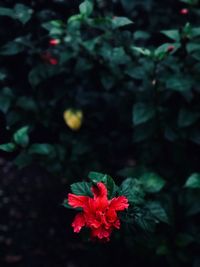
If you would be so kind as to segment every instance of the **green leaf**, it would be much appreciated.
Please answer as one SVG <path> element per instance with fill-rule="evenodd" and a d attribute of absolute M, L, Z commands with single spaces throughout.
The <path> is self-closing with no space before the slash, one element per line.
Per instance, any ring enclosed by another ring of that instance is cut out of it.
<path fill-rule="evenodd" d="M 168 89 L 173 90 L 180 92 L 183 92 L 191 90 L 192 86 L 193 86 L 193 82 L 191 78 L 189 78 L 181 76 L 178 76 L 174 77 L 169 77 L 171 78 L 167 79 L 166 86 Z"/>
<path fill-rule="evenodd" d="M 141 179 L 139 179 L 143 186 L 145 191 L 150 193 L 154 193 L 158 192 L 164 187 L 166 182 L 158 175 L 154 173 L 145 173 L 144 175 L 139 178 Z"/>
<path fill-rule="evenodd" d="M 85 0 L 84 2 L 80 4 L 79 9 L 81 14 L 88 17 L 89 16 L 92 14 L 93 10 L 93 3 L 91 1 Z"/>
<path fill-rule="evenodd" d="M 76 28 L 76 27 L 79 28 L 80 24 L 80 22 L 84 20 L 84 16 L 81 14 L 77 14 L 69 17 L 67 23 L 68 21 L 68 25 L 72 26 Z M 68 35 L 67 37 L 69 38 Z"/>
<path fill-rule="evenodd" d="M 0 146 L 0 150 L 2 150 L 6 152 L 12 152 L 16 149 L 16 145 L 13 143 L 9 143 L 5 144 L 1 144 Z"/>
<path fill-rule="evenodd" d="M 68 199 L 65 199 L 62 205 L 66 208 L 71 209 L 75 209 L 73 207 L 68 204 Z"/>
<path fill-rule="evenodd" d="M 32 157 L 26 153 L 26 151 L 22 152 L 14 159 L 14 163 L 19 167 L 17 168 L 21 168 L 19 169 L 23 168 L 31 163 L 32 159 Z"/>
<path fill-rule="evenodd" d="M 6 87 L 2 89 L 1 88 L 0 95 L 0 110 L 6 114 L 9 109 L 12 103 L 12 101 L 14 97 L 13 93 L 11 89 L 7 87 Z"/>
<path fill-rule="evenodd" d="M 142 103 L 138 103 L 134 105 L 133 112 L 133 119 L 134 125 L 138 125 L 146 122 L 153 118 L 155 114 L 155 111 L 153 107 L 148 105 L 149 104 Z"/>
<path fill-rule="evenodd" d="M 49 35 L 52 36 L 59 35 L 63 34 L 64 29 L 65 29 L 62 21 L 60 20 L 53 20 L 49 21 L 42 23 L 42 27 L 48 31 L 49 31 Z"/>
<path fill-rule="evenodd" d="M 26 6 L 22 4 L 19 3 L 15 5 L 14 10 L 15 14 L 14 17 L 19 20 L 22 24 L 26 24 L 31 18 L 33 11 L 32 9 L 27 6 Z"/>
<path fill-rule="evenodd" d="M 44 143 L 39 143 L 37 144 L 32 144 L 29 149 L 28 152 L 31 154 L 48 155 L 54 155 L 55 152 L 54 149 L 53 145 L 48 144 Z"/>
<path fill-rule="evenodd" d="M 155 225 L 158 220 L 152 215 L 148 208 L 140 208 L 135 214 L 134 219 L 134 223 L 140 228 L 144 231 L 148 233 L 149 232 L 154 232 L 155 230 Z"/>
<path fill-rule="evenodd" d="M 19 146 L 25 147 L 27 146 L 29 142 L 29 138 L 28 134 L 29 128 L 30 127 L 26 126 L 24 127 L 23 127 L 18 130 L 14 133 L 13 138 L 16 144 L 21 145 Z"/>
<path fill-rule="evenodd" d="M 94 28 L 104 30 L 102 31 L 106 31 L 112 27 L 112 19 L 108 17 L 96 17 L 91 19 L 91 18 L 87 20 L 88 25 Z M 101 36 L 96 37 L 101 39 Z"/>
<path fill-rule="evenodd" d="M 139 53 L 137 54 L 141 54 L 145 56 L 150 56 L 151 55 L 151 51 L 148 49 L 140 47 L 132 46 L 131 48 L 133 51 Z"/>
<path fill-rule="evenodd" d="M 130 59 L 128 55 L 126 53 L 123 47 L 116 47 L 112 50 L 111 54 L 111 58 L 110 59 L 112 63 L 112 64 L 117 65 L 123 64 L 127 64 L 127 63 Z"/>
<path fill-rule="evenodd" d="M 129 19 L 125 17 L 114 17 L 112 20 L 112 25 L 114 29 L 118 28 L 132 24 L 134 24 L 132 23 L 134 22 Z"/>
<path fill-rule="evenodd" d="M 89 172 L 88 177 L 91 181 L 95 182 L 95 183 L 103 181 L 103 180 L 106 175 L 106 174 L 101 173 L 97 172 Z"/>
<path fill-rule="evenodd" d="M 193 173 L 187 180 L 185 184 L 186 189 L 187 188 L 196 189 L 200 189 L 200 174 L 198 173 Z"/>
<path fill-rule="evenodd" d="M 180 44 L 178 43 L 172 43 L 174 44 L 168 43 L 166 43 L 162 45 L 157 48 L 154 53 L 154 57 L 159 60 L 160 60 L 164 59 L 167 54 L 169 53 L 168 50 L 169 47 L 172 46 L 174 47 L 173 52 L 173 53 L 177 51 L 180 47 Z"/>
<path fill-rule="evenodd" d="M 139 80 L 141 79 L 142 80 L 146 74 L 146 70 L 143 67 L 139 66 L 135 67 L 137 66 L 130 66 L 132 65 L 128 66 L 126 70 L 125 71 L 126 74 L 135 79 L 139 79 Z"/>
<path fill-rule="evenodd" d="M 27 111 L 37 112 L 37 106 L 36 101 L 35 101 L 29 97 L 23 96 L 21 97 L 19 97 L 16 103 L 16 106 L 19 107 L 24 110 Z"/>
<path fill-rule="evenodd" d="M 199 61 L 200 59 L 200 44 L 198 43 L 190 42 L 192 43 L 188 43 L 186 47 L 187 51 L 190 55 L 191 56 Z"/>
<path fill-rule="evenodd" d="M 162 33 L 169 38 L 175 40 L 173 41 L 179 42 L 180 40 L 180 34 L 178 30 L 165 30 L 160 32 Z"/>
<path fill-rule="evenodd" d="M 112 177 L 108 175 L 106 175 L 103 180 L 104 184 L 105 184 L 108 191 L 108 198 L 113 198 L 115 196 L 118 189 L 118 188 L 115 183 Z"/>
<path fill-rule="evenodd" d="M 154 217 L 159 221 L 166 223 L 169 223 L 169 219 L 166 212 L 159 202 L 153 201 L 151 201 L 147 203 L 146 206 Z"/>
<path fill-rule="evenodd" d="M 9 8 L 0 7 L 0 16 L 7 16 L 13 18 L 13 10 Z"/>
<path fill-rule="evenodd" d="M 0 55 L 7 56 L 12 56 L 20 53 L 24 51 L 24 45 L 22 43 L 18 42 L 18 40 L 16 39 L 11 42 L 9 42 L 0 48 Z"/>
<path fill-rule="evenodd" d="M 143 190 L 141 182 L 139 180 L 132 178 L 128 178 L 121 184 L 120 189 L 120 195 L 123 195 L 127 197 L 129 201 L 130 202 L 134 204 L 139 204 L 143 203 L 145 194 Z"/>
<path fill-rule="evenodd" d="M 200 35 L 200 27 L 195 27 L 191 29 L 191 35 L 194 39 L 194 37 L 199 37 Z M 200 0 L 196 0 L 198 1 Z"/>
<path fill-rule="evenodd" d="M 15 5 L 13 9 L 0 7 L 0 16 L 7 16 L 13 19 L 17 19 L 18 20 L 22 23 L 24 24 L 28 22 L 30 19 L 32 15 L 33 11 L 31 8 L 23 4 L 18 3 L 18 4 Z"/>
<path fill-rule="evenodd" d="M 88 196 L 92 196 L 90 188 L 91 187 L 90 183 L 84 182 L 79 182 L 71 184 L 71 190 L 73 194 L 78 195 Z"/>
<path fill-rule="evenodd" d="M 143 31 L 137 30 L 139 31 L 134 32 L 134 39 L 136 40 L 140 40 L 141 39 L 146 40 L 150 38 L 150 34 L 148 32 L 144 31 Z"/>
<path fill-rule="evenodd" d="M 56 75 L 61 73 L 61 71 L 59 67 L 57 65 L 56 69 L 55 66 L 47 66 L 45 65 L 41 64 L 33 68 L 30 72 L 28 76 L 29 81 L 32 87 L 36 87 L 37 86 L 44 81 Z"/>
<path fill-rule="evenodd" d="M 200 117 L 200 113 L 190 111 L 185 109 L 181 109 L 178 116 L 178 126 L 181 127 L 187 127 L 195 123 Z"/>
<path fill-rule="evenodd" d="M 199 202 L 200 204 L 200 198 L 199 189 L 195 190 L 187 190 L 187 192 L 184 192 L 184 200 L 183 198 L 184 204 L 183 202 L 185 210 L 187 216 L 193 216 L 199 214 L 200 214 L 200 207 Z"/>
<path fill-rule="evenodd" d="M 190 53 L 197 51 L 200 51 L 200 44 L 198 43 L 191 42 L 187 44 L 186 48 L 189 54 Z"/>

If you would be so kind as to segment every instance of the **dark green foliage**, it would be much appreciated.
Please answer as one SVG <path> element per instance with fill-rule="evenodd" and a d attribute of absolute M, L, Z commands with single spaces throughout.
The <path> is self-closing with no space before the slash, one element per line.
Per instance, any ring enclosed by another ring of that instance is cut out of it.
<path fill-rule="evenodd" d="M 29 141 L 28 130 L 30 129 L 26 126 L 24 127 L 23 127 L 18 130 L 14 133 L 13 138 L 16 144 L 21 145 L 19 146 L 26 147 L 28 145 Z"/>
<path fill-rule="evenodd" d="M 91 191 L 90 189 L 91 185 L 89 183 L 83 182 L 77 182 L 79 183 L 75 183 L 71 185 L 71 190 L 73 194 L 78 195 L 88 196 L 91 195 Z"/>
<path fill-rule="evenodd" d="M 145 194 L 142 188 L 141 182 L 136 179 L 130 178 L 128 178 L 122 183 L 121 188 L 121 194 L 127 197 L 130 203 L 137 204 L 139 204 L 143 202 L 144 200 L 144 196 Z"/>
<path fill-rule="evenodd" d="M 2 118 L 1 130 L 2 136 L 0 148 L 3 156 L 9 154 L 18 167 L 22 168 L 33 163 L 44 167 L 65 184 L 73 183 L 72 188 L 76 194 L 89 193 L 91 183 L 102 181 L 107 185 L 110 198 L 117 194 L 127 196 L 132 206 L 132 215 L 128 214 L 126 219 L 135 223 L 132 227 L 155 230 L 154 239 L 138 246 L 138 255 L 143 256 L 143 251 L 150 250 L 152 265 L 156 264 L 158 258 L 173 267 L 184 266 L 198 267 L 199 263 L 199 232 L 200 194 L 199 190 L 200 156 L 200 45 L 199 0 L 166 1 L 146 0 L 119 0 L 107 1 L 103 0 L 69 1 L 32 1 L 25 4 L 10 0 L 0 1 L 0 16 L 1 26 L 0 67 L 0 111 Z M 76 130 L 67 126 L 63 118 L 64 111 L 70 109 L 82 111 L 81 128 Z M 91 170 L 100 171 L 111 174 L 120 185 L 119 189 L 109 175 L 93 172 L 89 174 L 90 183 L 75 183 L 87 174 Z M 136 246 L 129 241 L 133 236 L 127 234 L 124 238 L 125 249 L 135 250 Z M 180 12 L 183 8 L 188 10 L 184 16 Z M 50 43 L 55 39 L 57 43 Z"/>
<path fill-rule="evenodd" d="M 185 184 L 185 187 L 189 188 L 200 189 L 200 174 L 196 173 L 195 173 L 191 175 L 188 179 Z"/>

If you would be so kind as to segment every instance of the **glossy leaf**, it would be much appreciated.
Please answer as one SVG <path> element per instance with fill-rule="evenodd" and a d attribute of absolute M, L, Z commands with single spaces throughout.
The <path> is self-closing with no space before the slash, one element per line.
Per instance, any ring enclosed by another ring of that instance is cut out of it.
<path fill-rule="evenodd" d="M 158 175 L 154 173 L 145 173 L 144 175 L 140 177 L 140 182 L 141 182 L 143 186 L 145 191 L 151 193 L 156 193 L 160 191 L 165 185 L 165 180 Z"/>
<path fill-rule="evenodd" d="M 155 114 L 155 111 L 153 107 L 148 105 L 149 104 L 142 103 L 138 103 L 134 105 L 133 112 L 133 121 L 134 125 L 138 125 L 146 122 L 153 118 Z"/>
<path fill-rule="evenodd" d="M 124 180 L 120 188 L 120 194 L 126 196 L 131 203 L 135 204 L 139 204 L 143 202 L 144 200 L 145 193 L 144 193 L 141 182 L 136 179 L 132 178 L 126 178 L 128 179 Z"/>
<path fill-rule="evenodd" d="M 118 28 L 132 24 L 134 23 L 129 19 L 125 17 L 115 17 L 117 16 L 113 17 L 112 22 L 112 24 L 114 29 Z"/>
<path fill-rule="evenodd" d="M 92 1 L 86 0 L 81 4 L 80 3 L 79 9 L 81 14 L 87 16 L 91 15 L 91 14 L 93 10 L 93 5 Z"/>
<path fill-rule="evenodd" d="M 169 38 L 175 40 L 173 41 L 179 42 L 180 40 L 180 34 L 178 30 L 165 30 L 160 32 L 162 33 Z"/>
<path fill-rule="evenodd" d="M 29 149 L 28 151 L 31 155 L 32 154 L 47 155 L 54 154 L 54 149 L 53 145 L 43 143 L 40 143 L 36 144 L 32 144 Z"/>
<path fill-rule="evenodd" d="M 166 212 L 159 202 L 151 201 L 152 202 L 148 202 L 146 206 L 147 206 L 152 215 L 159 221 L 166 223 L 169 223 L 169 219 L 167 214 Z"/>
<path fill-rule="evenodd" d="M 0 144 L 0 150 L 7 152 L 12 152 L 16 149 L 16 145 L 13 143 L 8 143 L 4 144 Z"/>
<path fill-rule="evenodd" d="M 191 175 L 187 180 L 185 184 L 186 189 L 187 188 L 196 189 L 200 189 L 200 174 L 196 173 L 195 173 Z"/>
<path fill-rule="evenodd" d="M 28 145 L 29 141 L 29 134 L 28 136 L 29 127 L 27 126 L 25 126 L 21 128 L 14 133 L 13 138 L 16 144 L 21 145 L 19 146 L 26 147 Z"/>
<path fill-rule="evenodd" d="M 91 188 L 90 190 L 91 185 L 89 183 L 83 182 L 79 182 L 77 183 L 73 183 L 71 186 L 71 190 L 73 194 L 78 195 L 91 196 Z"/>

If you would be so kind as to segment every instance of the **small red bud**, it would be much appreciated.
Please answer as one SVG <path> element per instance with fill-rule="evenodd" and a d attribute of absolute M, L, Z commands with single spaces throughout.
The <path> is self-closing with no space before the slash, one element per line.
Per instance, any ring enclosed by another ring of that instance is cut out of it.
<path fill-rule="evenodd" d="M 190 11 L 186 8 L 184 8 L 180 10 L 180 14 L 183 15 L 187 15 L 189 12 Z"/>
<path fill-rule="evenodd" d="M 55 58 L 49 58 L 49 63 L 52 65 L 57 65 L 58 64 L 58 60 Z"/>
<path fill-rule="evenodd" d="M 54 46 L 58 45 L 60 42 L 60 40 L 58 39 L 50 39 L 49 41 L 49 45 Z"/>
<path fill-rule="evenodd" d="M 43 60 L 43 61 L 52 65 L 57 65 L 58 63 L 58 59 L 57 59 L 50 54 L 52 53 L 46 52 L 42 54 L 41 57 Z"/>
<path fill-rule="evenodd" d="M 169 45 L 171 46 L 168 46 L 167 51 L 167 52 L 171 52 L 176 48 L 172 45 Z"/>

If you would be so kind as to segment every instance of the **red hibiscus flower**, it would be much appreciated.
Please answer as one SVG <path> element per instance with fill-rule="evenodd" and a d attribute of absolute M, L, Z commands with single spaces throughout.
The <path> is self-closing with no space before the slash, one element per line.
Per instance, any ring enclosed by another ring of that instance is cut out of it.
<path fill-rule="evenodd" d="M 49 42 L 50 47 L 51 46 L 55 46 L 59 44 L 60 44 L 60 40 L 58 39 L 50 39 Z"/>
<path fill-rule="evenodd" d="M 117 215 L 117 211 L 122 211 L 129 207 L 128 200 L 125 196 L 114 197 L 110 201 L 108 198 L 108 194 L 106 186 L 102 182 L 98 182 L 96 186 L 92 186 L 91 191 L 92 189 L 93 197 L 94 198 L 86 196 L 80 196 L 69 193 L 68 196 L 68 202 L 71 207 L 76 208 L 82 208 L 83 210 L 75 216 L 72 226 L 74 228 L 74 232 L 79 233 L 83 226 L 91 229 L 91 239 L 97 238 L 101 240 L 110 241 L 110 236 L 114 228 L 119 229 L 120 227 L 120 221 Z"/>
<path fill-rule="evenodd" d="M 189 12 L 190 11 L 186 8 L 184 8 L 180 10 L 180 14 L 183 15 L 187 15 Z"/>

